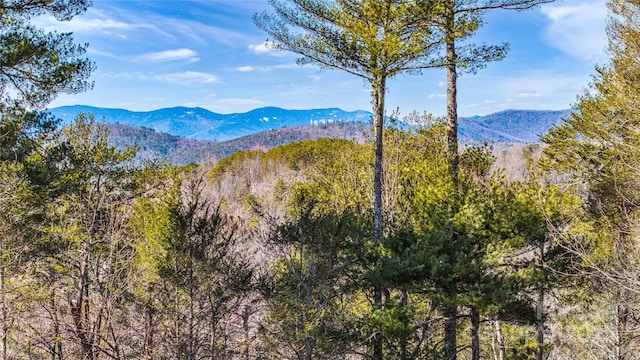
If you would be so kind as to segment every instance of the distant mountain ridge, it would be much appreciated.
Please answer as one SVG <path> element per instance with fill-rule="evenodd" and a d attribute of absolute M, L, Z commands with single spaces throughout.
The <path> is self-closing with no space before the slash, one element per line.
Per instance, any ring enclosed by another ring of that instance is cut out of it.
<path fill-rule="evenodd" d="M 463 118 L 459 119 L 459 137 L 464 140 L 471 141 L 506 142 L 529 143 L 535 143 L 540 142 L 539 136 L 547 132 L 552 126 L 560 123 L 564 118 L 568 118 L 573 110 L 566 109 L 553 111 L 549 110 L 506 110 L 484 116 L 480 116 Z"/>
<path fill-rule="evenodd" d="M 121 109 L 100 108 L 82 105 L 75 105 L 49 109 L 52 114 L 59 118 L 65 123 L 70 123 L 80 112 L 93 113 L 97 120 L 103 120 L 109 124 L 121 124 L 131 126 L 148 128 L 176 136 L 199 140 L 207 140 L 224 141 L 262 132 L 287 127 L 339 122 L 353 122 L 366 123 L 370 121 L 372 115 L 365 111 L 345 111 L 337 108 L 304 110 L 287 110 L 275 107 L 260 108 L 244 113 L 220 114 L 201 108 L 176 107 L 144 112 L 138 112 Z"/>
<path fill-rule="evenodd" d="M 302 110 L 288 110 L 275 107 L 258 108 L 244 113 L 220 114 L 201 108 L 176 107 L 144 112 L 139 112 L 120 109 L 102 108 L 80 105 L 51 108 L 51 113 L 69 124 L 79 112 L 93 113 L 98 120 L 104 120 L 108 124 L 118 124 L 146 128 L 176 136 L 197 140 L 226 141 L 263 132 L 289 127 L 298 127 L 315 124 L 342 123 L 354 122 L 368 125 L 373 117 L 369 111 L 345 111 L 337 108 Z M 550 127 L 570 115 L 571 110 L 548 111 L 534 110 L 506 110 L 484 116 L 465 117 L 459 119 L 459 136 L 461 140 L 469 142 L 511 142 L 532 143 L 539 142 L 539 135 L 546 133 Z"/>

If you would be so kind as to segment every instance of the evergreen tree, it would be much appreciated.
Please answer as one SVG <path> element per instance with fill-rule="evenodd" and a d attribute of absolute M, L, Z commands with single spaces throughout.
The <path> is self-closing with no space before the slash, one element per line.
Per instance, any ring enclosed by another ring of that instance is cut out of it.
<path fill-rule="evenodd" d="M 178 182 L 169 197 L 164 219 L 158 219 L 166 228 L 157 229 L 156 236 L 146 238 L 148 245 L 157 249 L 146 254 L 152 270 L 157 274 L 155 290 L 151 296 L 155 295 L 160 319 L 156 320 L 164 324 L 158 330 L 162 340 L 157 344 L 149 344 L 148 354 L 181 359 L 217 359 L 245 355 L 243 340 L 231 324 L 243 316 L 241 309 L 249 305 L 248 299 L 254 284 L 254 270 L 243 244 L 243 234 L 230 217 L 224 214 L 220 205 L 216 205 L 204 195 L 205 182 L 201 174 L 193 172 L 184 175 L 184 179 Z"/>
<path fill-rule="evenodd" d="M 276 48 L 291 51 L 302 56 L 298 61 L 303 64 L 311 63 L 332 69 L 338 69 L 362 78 L 371 87 L 371 92 L 375 146 L 375 154 L 373 188 L 374 230 L 373 237 L 377 247 L 382 238 L 383 214 L 382 202 L 383 190 L 383 141 L 387 80 L 400 73 L 423 68 L 434 44 L 429 27 L 420 26 L 420 20 L 432 10 L 427 6 L 418 6 L 412 2 L 393 0 L 340 0 L 333 2 L 318 0 L 292 0 L 284 2 L 272 0 L 271 4 L 276 14 L 261 13 L 254 17 L 256 24 L 270 35 Z M 383 301 L 383 290 L 378 286 L 374 292 L 375 305 L 381 308 Z M 374 359 L 382 359 L 381 341 L 377 341 L 373 347 Z"/>
<path fill-rule="evenodd" d="M 0 211 L 3 225 L 0 229 L 1 258 L 0 273 L 0 305 L 2 309 L 2 360 L 14 355 L 8 351 L 16 348 L 16 343 L 9 343 L 9 337 L 19 322 L 19 309 L 23 306 L 16 300 L 25 298 L 20 292 L 20 277 L 35 254 L 32 244 L 43 237 L 42 224 L 46 212 L 45 208 L 48 201 L 54 193 L 50 185 L 60 174 L 56 166 L 57 156 L 56 151 L 50 152 L 44 151 L 45 146 L 53 140 L 53 132 L 56 122 L 49 116 L 43 113 L 27 112 L 16 108 L 3 114 L 2 122 L 0 126 L 4 132 L 0 138 Z"/>
<path fill-rule="evenodd" d="M 46 205 L 46 235 L 30 244 L 37 257 L 32 259 L 28 281 L 39 290 L 31 294 L 30 313 L 21 319 L 24 338 L 30 341 L 23 345 L 22 351 L 36 354 L 44 352 L 54 359 L 62 358 L 69 353 L 87 359 L 96 359 L 103 353 L 120 356 L 127 352 L 122 325 L 127 316 L 124 306 L 125 295 L 131 290 L 131 262 L 133 249 L 126 235 L 126 218 L 131 202 L 136 195 L 135 181 L 129 163 L 135 154 L 132 148 L 121 153 L 107 144 L 106 129 L 95 124 L 91 116 L 80 114 L 75 124 L 63 129 L 56 140 L 50 144 L 50 150 L 62 153 L 56 165 L 60 174 L 53 180 L 54 196 Z M 29 343 L 36 343 L 38 350 L 30 349 Z"/>
<path fill-rule="evenodd" d="M 580 274 L 590 278 L 611 296 L 614 313 L 614 345 L 607 357 L 618 359 L 632 359 L 638 350 L 637 339 L 638 334 L 637 309 L 636 305 L 640 288 L 637 280 L 639 247 L 637 241 L 637 229 L 640 199 L 638 191 L 638 163 L 640 146 L 637 130 L 640 123 L 637 90 L 640 83 L 640 50 L 637 40 L 640 30 L 640 4 L 633 0 L 612 0 L 607 3 L 612 14 L 608 27 L 610 64 L 596 68 L 597 73 L 591 86 L 580 98 L 571 117 L 558 126 L 553 127 L 543 140 L 550 145 L 545 151 L 549 165 L 558 171 L 569 174 L 576 185 L 575 191 L 582 196 L 588 217 L 584 225 L 572 238 L 573 242 L 569 248 L 579 259 Z"/>
<path fill-rule="evenodd" d="M 85 52 L 86 46 L 74 45 L 70 34 L 46 33 L 30 24 L 30 18 L 47 12 L 59 20 L 67 20 L 84 11 L 91 2 L 87 0 L 7 0 L 0 4 L 0 177 L 0 187 L 11 192 L 3 193 L 0 211 L 4 216 L 0 235 L 2 264 L 0 284 L 2 316 L 2 360 L 16 355 L 8 353 L 8 333 L 16 319 L 9 319 L 8 314 L 16 315 L 16 310 L 11 308 L 9 287 L 15 271 L 25 259 L 24 253 L 28 248 L 26 238 L 38 238 L 36 229 L 42 218 L 42 209 L 48 195 L 48 183 L 55 178 L 56 170 L 51 158 L 58 155 L 49 153 L 47 158 L 42 156 L 44 144 L 49 140 L 56 125 L 55 121 L 46 115 L 31 112 L 26 109 L 40 109 L 61 92 L 72 93 L 83 91 L 91 87 L 87 79 L 94 66 L 90 61 L 78 58 Z"/>
<path fill-rule="evenodd" d="M 70 33 L 47 33 L 29 23 L 29 20 L 35 16 L 47 13 L 62 21 L 71 19 L 72 17 L 85 11 L 90 4 L 90 0 L 10 0 L 1 2 L 0 10 L 0 100 L 4 107 L 18 106 L 28 108 L 41 109 L 61 92 L 74 93 L 84 91 L 92 86 L 87 80 L 93 68 L 93 64 L 86 59 L 78 58 L 85 53 L 86 45 L 75 45 Z"/>
<path fill-rule="evenodd" d="M 294 52 L 302 56 L 298 62 L 302 64 L 313 63 L 325 68 L 338 69 L 364 79 L 371 86 L 376 141 L 375 192 L 375 206 L 376 230 L 378 240 L 381 236 L 382 192 L 382 141 L 385 112 L 386 81 L 399 73 L 423 68 L 433 45 L 429 27 L 418 27 L 418 21 L 428 9 L 423 9 L 405 2 L 390 0 L 368 0 L 362 1 L 342 0 L 334 3 L 312 0 L 294 0 L 285 2 L 272 1 L 271 4 L 277 14 L 262 13 L 255 16 L 256 24 L 273 38 L 273 44 L 276 48 Z"/>
<path fill-rule="evenodd" d="M 464 44 L 482 25 L 482 17 L 485 12 L 498 9 L 525 10 L 538 4 L 554 1 L 548 0 L 441 0 L 437 11 L 427 25 L 438 29 L 445 49 L 444 53 L 435 59 L 432 64 L 435 67 L 445 67 L 447 74 L 447 113 L 446 117 L 448 126 L 447 143 L 450 169 L 455 181 L 459 159 L 457 97 L 457 86 L 458 70 L 473 73 L 485 66 L 487 62 L 500 60 L 504 58 L 508 49 L 508 44 L 493 46 L 469 44 Z M 447 317 L 445 346 L 447 359 L 455 360 L 457 351 L 456 336 L 456 327 L 457 309 L 452 305 L 447 310 Z M 474 351 L 473 360 L 480 360 L 477 356 L 478 352 L 477 347 Z"/>
<path fill-rule="evenodd" d="M 343 358 L 354 352 L 361 340 L 355 328 L 359 315 L 354 310 L 362 300 L 358 298 L 358 285 L 354 286 L 354 274 L 359 264 L 357 260 L 359 249 L 367 234 L 363 219 L 348 211 L 340 213 L 319 212 L 313 207 L 314 200 L 303 191 L 298 193 L 294 212 L 287 221 L 275 228 L 267 243 L 275 258 L 262 290 L 269 311 L 262 326 L 263 340 L 267 351 L 276 358 L 287 359 Z"/>

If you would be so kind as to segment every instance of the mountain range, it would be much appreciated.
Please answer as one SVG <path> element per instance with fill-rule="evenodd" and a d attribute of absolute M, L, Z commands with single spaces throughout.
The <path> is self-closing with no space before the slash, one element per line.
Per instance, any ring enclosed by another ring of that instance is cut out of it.
<path fill-rule="evenodd" d="M 362 110 L 346 111 L 336 108 L 304 110 L 288 110 L 275 107 L 260 108 L 244 113 L 220 114 L 201 108 L 176 107 L 144 112 L 137 112 L 121 109 L 100 108 L 80 105 L 53 108 L 49 111 L 65 123 L 70 123 L 79 112 L 93 113 L 98 121 L 102 120 L 108 124 L 119 124 L 151 129 L 171 135 L 197 140 L 226 141 L 266 131 L 289 127 L 335 123 L 347 123 L 352 122 L 370 124 L 372 117 L 371 113 Z M 484 116 L 467 117 L 459 119 L 459 129 L 460 139 L 468 141 L 515 142 L 531 143 L 538 142 L 538 136 L 546 132 L 551 126 L 570 114 L 570 110 L 551 111 L 517 110 L 507 110 Z"/>
<path fill-rule="evenodd" d="M 144 112 L 137 112 L 121 109 L 99 108 L 81 105 L 75 105 L 50 109 L 51 113 L 66 123 L 71 122 L 79 112 L 93 113 L 97 120 L 102 120 L 106 123 L 116 123 L 132 126 L 152 129 L 172 135 L 199 140 L 225 141 L 261 132 L 287 127 L 340 122 L 368 122 L 372 115 L 365 111 L 354 111 L 350 112 L 339 109 L 287 110 L 275 107 L 260 108 L 244 113 L 220 114 L 201 108 L 176 107 Z"/>
<path fill-rule="evenodd" d="M 219 159 L 240 150 L 259 148 L 267 149 L 290 142 L 323 137 L 331 137 L 364 140 L 366 132 L 370 130 L 371 113 L 364 111 L 345 111 L 337 109 L 287 110 L 274 107 L 261 108 L 244 113 L 220 114 L 200 108 L 177 107 L 143 112 L 76 105 L 55 108 L 48 110 L 65 123 L 70 123 L 79 112 L 93 113 L 98 121 L 104 121 L 110 132 L 110 141 L 117 146 L 134 145 L 139 147 L 138 159 L 164 158 L 175 164 L 196 163 L 215 158 Z M 459 134 L 461 142 L 470 143 L 486 142 L 495 143 L 538 143 L 540 135 L 546 133 L 550 127 L 570 116 L 571 110 L 550 111 L 526 110 L 507 110 L 488 115 L 459 118 Z M 398 126 L 408 127 L 412 126 L 399 121 Z"/>
<path fill-rule="evenodd" d="M 539 137 L 548 131 L 553 125 L 558 124 L 564 119 L 569 117 L 572 110 L 565 110 L 554 111 L 546 110 L 506 110 L 484 116 L 467 117 L 459 119 L 459 137 L 465 141 L 509 142 L 514 143 L 536 143 L 540 142 Z"/>

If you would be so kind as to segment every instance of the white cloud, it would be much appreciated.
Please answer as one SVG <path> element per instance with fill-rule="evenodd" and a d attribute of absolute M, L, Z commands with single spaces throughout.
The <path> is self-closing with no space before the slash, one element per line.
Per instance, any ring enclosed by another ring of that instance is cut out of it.
<path fill-rule="evenodd" d="M 446 98 L 446 94 L 445 94 L 439 93 L 441 94 L 431 94 L 426 97 L 430 100 L 435 99 L 437 98 L 438 99 Z"/>
<path fill-rule="evenodd" d="M 313 80 L 318 81 L 322 79 L 323 78 L 319 75 L 310 75 L 309 78 Z"/>
<path fill-rule="evenodd" d="M 264 43 L 256 45 L 253 44 L 249 45 L 249 48 L 253 53 L 258 54 L 264 54 L 272 51 L 274 50 L 269 47 L 268 42 L 264 42 Z"/>
<path fill-rule="evenodd" d="M 519 91 L 516 95 L 516 97 L 521 98 L 538 98 L 542 96 L 539 92 L 535 91 L 527 90 L 525 91 Z"/>
<path fill-rule="evenodd" d="M 249 46 L 249 50 L 255 54 L 260 55 L 268 54 L 271 55 L 280 56 L 284 55 L 284 52 L 277 49 L 273 43 L 268 41 L 266 41 L 260 44 L 250 44 Z"/>
<path fill-rule="evenodd" d="M 159 52 L 155 52 L 149 53 L 139 56 L 134 59 L 135 61 L 144 62 L 163 62 L 181 60 L 186 60 L 190 62 L 195 62 L 200 61 L 200 59 L 195 51 L 185 48 L 180 49 L 163 51 Z"/>
<path fill-rule="evenodd" d="M 237 31 L 231 28 L 222 28 L 198 21 L 192 21 L 182 18 L 177 18 L 170 16 L 156 16 L 151 18 L 141 18 L 140 21 L 144 21 L 150 23 L 153 27 L 157 29 L 157 34 L 174 41 L 180 41 L 189 40 L 204 45 L 208 45 L 213 41 L 228 47 L 236 48 L 249 41 L 250 37 L 243 31 Z"/>
<path fill-rule="evenodd" d="M 276 70 L 289 69 L 298 69 L 302 67 L 307 67 L 313 65 L 309 65 L 287 64 L 282 64 L 278 65 L 254 66 L 240 66 L 235 68 L 236 71 L 241 72 L 253 72 L 257 71 L 262 72 L 267 72 Z M 311 76 L 311 78 L 315 80 L 319 80 L 314 78 Z"/>
<path fill-rule="evenodd" d="M 256 70 L 256 68 L 252 66 L 238 66 L 240 67 L 236 67 L 236 71 L 241 72 L 252 72 Z"/>
<path fill-rule="evenodd" d="M 190 85 L 197 84 L 208 84 L 219 83 L 221 82 L 218 77 L 212 74 L 200 72 L 190 71 L 185 71 L 185 72 L 162 74 L 151 74 L 141 76 L 145 80 L 151 80 L 168 82 L 182 84 Z"/>
<path fill-rule="evenodd" d="M 98 10 L 94 8 L 90 8 L 87 12 L 68 21 L 59 21 L 52 16 L 48 14 L 36 17 L 33 21 L 35 25 L 42 28 L 47 31 L 72 32 L 76 34 L 101 34 L 122 39 L 127 39 L 126 33 L 142 29 L 147 29 L 153 31 L 157 30 L 154 26 L 141 21 L 121 19 L 117 19 L 115 14 L 109 14 L 102 10 Z"/>
<path fill-rule="evenodd" d="M 606 59 L 605 49 L 607 42 L 605 30 L 607 11 L 605 1 L 599 0 L 587 0 L 544 5 L 540 10 L 551 21 L 546 31 L 546 40 L 553 46 L 581 60 L 600 61 Z"/>
<path fill-rule="evenodd" d="M 122 58 L 112 53 L 95 49 L 96 48 L 89 47 L 87 50 L 87 54 L 99 56 L 109 58 L 120 60 Z"/>
<path fill-rule="evenodd" d="M 136 27 L 134 25 L 113 19 L 107 18 L 99 18 L 97 13 L 95 13 L 86 15 L 89 17 L 82 16 L 76 17 L 69 21 L 63 22 L 59 22 L 53 17 L 48 15 L 42 16 L 34 20 L 37 26 L 41 27 L 48 31 L 52 31 L 55 30 L 63 32 L 88 33 L 94 33 L 103 32 L 111 30 L 130 30 Z"/>

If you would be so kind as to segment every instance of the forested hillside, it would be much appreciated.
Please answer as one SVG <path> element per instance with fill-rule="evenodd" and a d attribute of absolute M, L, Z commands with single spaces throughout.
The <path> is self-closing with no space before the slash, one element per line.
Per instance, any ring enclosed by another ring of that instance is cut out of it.
<path fill-rule="evenodd" d="M 609 39 L 611 62 L 597 68 L 590 91 L 581 94 L 573 113 L 542 136 L 543 144 L 509 144 L 508 151 L 459 141 L 456 95 L 458 71 L 472 72 L 504 57 L 507 46 L 459 46 L 481 26 L 483 13 L 498 8 L 525 10 L 541 2 L 536 0 L 411 2 L 387 0 L 337 1 L 294 0 L 269 3 L 276 10 L 255 15 L 255 22 L 283 49 L 300 54 L 302 63 L 314 63 L 359 75 L 372 89 L 373 129 L 361 137 L 323 138 L 292 142 L 269 149 L 253 148 L 204 163 L 178 166 L 161 161 L 141 161 L 137 153 L 185 153 L 204 144 L 144 129 L 109 128 L 91 113 L 79 113 L 70 124 L 61 124 L 43 109 L 58 93 L 75 93 L 92 88 L 88 78 L 94 67 L 70 35 L 39 30 L 29 20 L 44 13 L 65 21 L 87 10 L 90 2 L 84 0 L 20 1 L 2 1 L 0 31 L 0 231 L 0 359 L 307 359 L 503 359 L 640 359 L 640 206 L 640 108 L 637 95 L 640 84 L 640 4 L 630 0 L 610 0 Z M 388 127 L 384 103 L 388 77 L 442 66 L 447 73 L 447 116 L 415 115 L 420 128 Z M 118 130 L 150 144 L 137 148 L 118 142 Z M 327 130 L 353 131 L 333 124 Z M 310 137 L 326 128 L 312 127 Z"/>
<path fill-rule="evenodd" d="M 121 149 L 134 143 L 138 148 L 137 159 L 141 161 L 146 160 L 165 160 L 171 164 L 182 165 L 193 163 L 200 163 L 225 157 L 238 151 L 256 149 L 268 149 L 296 141 L 326 137 L 331 138 L 352 139 L 362 143 L 371 131 L 370 124 L 355 122 L 337 122 L 332 123 L 280 128 L 225 141 L 211 141 L 197 140 L 171 135 L 146 128 L 133 127 L 116 123 L 105 123 L 110 135 L 110 143 Z M 495 152 L 506 152 L 530 144 L 540 143 L 539 135 L 549 130 L 553 125 L 570 116 L 569 110 L 556 112 L 506 111 L 482 117 L 461 119 L 460 132 L 462 146 L 487 143 L 491 145 Z M 416 125 L 408 126 L 401 124 L 405 129 L 414 129 Z"/>
<path fill-rule="evenodd" d="M 515 165 L 525 170 L 527 161 L 540 152 L 532 148 L 518 148 L 520 163 L 507 160 L 509 176 L 520 180 L 508 182 L 492 161 L 490 149 L 469 147 L 461 156 L 461 170 L 464 180 L 458 213 L 448 208 L 445 126 L 439 122 L 416 133 L 389 129 L 385 185 L 386 226 L 391 232 L 384 236 L 386 254 L 377 262 L 369 241 L 373 146 L 342 139 L 305 140 L 267 150 L 241 151 L 214 164 L 185 168 L 134 165 L 135 150 L 118 151 L 107 145 L 107 130 L 83 115 L 72 126 L 64 128 L 48 152 L 66 151 L 65 160 L 49 188 L 56 200 L 42 203 L 24 201 L 52 196 L 30 186 L 28 178 L 6 189 L 4 200 L 29 206 L 13 208 L 10 213 L 22 230 L 4 242 L 7 256 L 6 304 L 13 309 L 28 308 L 30 312 L 8 312 L 7 340 L 13 355 L 54 353 L 56 348 L 80 357 L 84 331 L 96 338 L 90 347 L 112 354 L 160 354 L 180 358 L 192 344 L 195 354 L 214 353 L 216 358 L 287 358 L 312 337 L 319 354 L 351 357 L 366 346 L 368 335 L 356 332 L 373 326 L 385 329 L 390 351 L 410 351 L 418 356 L 439 351 L 441 317 L 435 308 L 442 294 L 428 290 L 453 285 L 461 304 L 482 304 L 481 352 L 490 354 L 499 350 L 489 344 L 499 335 L 502 347 L 515 357 L 525 356 L 534 350 L 536 289 L 539 279 L 559 297 L 547 309 L 551 340 L 546 344 L 559 359 L 575 350 L 589 309 L 569 308 L 557 301 L 583 288 L 574 286 L 562 238 L 553 246 L 545 240 L 580 214 L 578 199 L 530 172 L 514 172 Z M 372 276 L 382 277 L 394 304 L 382 318 L 367 305 L 366 289 Z M 455 248 L 448 248 L 445 235 L 433 232 L 451 221 L 461 235 Z M 28 283 L 41 289 L 25 298 L 22 285 Z M 536 257 L 537 244 L 545 244 L 545 259 Z M 460 259 L 443 268 L 442 258 L 452 256 Z M 25 231 L 36 234 L 37 242 L 22 237 Z M 31 271 L 32 266 L 47 272 L 46 278 Z M 101 169 L 100 182 L 93 182 L 95 169 Z M 310 329 L 312 335 L 298 332 L 300 325 Z M 461 328 L 472 326 L 461 317 Z M 540 260 L 553 267 L 538 268 Z M 459 342 L 471 341 L 461 333 Z M 424 330 L 427 322 L 434 330 Z M 34 344 L 19 339 L 34 339 Z"/>
<path fill-rule="evenodd" d="M 197 164 L 226 157 L 238 151 L 256 149 L 268 149 L 291 142 L 325 137 L 351 139 L 363 142 L 370 127 L 366 124 L 349 122 L 334 123 L 281 128 L 281 129 L 267 131 L 230 140 L 217 142 L 191 139 L 158 132 L 152 129 L 135 127 L 119 124 L 104 124 L 109 132 L 109 141 L 118 148 L 122 149 L 133 144 L 139 148 L 135 158 L 140 161 L 149 160 L 164 160 L 175 165 Z"/>

